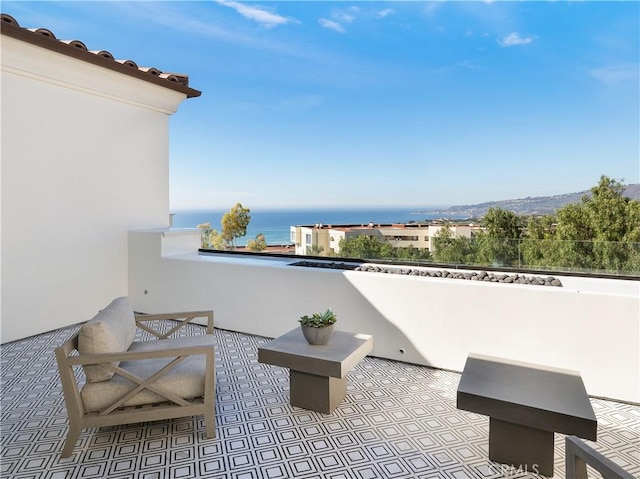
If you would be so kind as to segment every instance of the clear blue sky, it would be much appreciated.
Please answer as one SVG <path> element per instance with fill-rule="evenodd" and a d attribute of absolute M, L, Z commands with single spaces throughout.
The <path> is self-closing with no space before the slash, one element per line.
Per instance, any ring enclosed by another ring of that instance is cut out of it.
<path fill-rule="evenodd" d="M 188 74 L 191 86 L 203 92 L 201 97 L 184 101 L 170 122 L 171 208 L 229 208 L 238 201 L 251 208 L 307 207 L 420 206 L 460 204 L 582 191 L 596 185 L 602 173 L 626 184 L 640 183 L 639 2 L 464 2 L 282 1 L 236 2 L 224 0 L 189 2 L 2 2 L 2 11 L 15 17 L 22 27 L 47 27 L 60 39 L 79 39 L 91 50 L 106 49 L 119 59 L 132 59 L 139 65 Z"/>

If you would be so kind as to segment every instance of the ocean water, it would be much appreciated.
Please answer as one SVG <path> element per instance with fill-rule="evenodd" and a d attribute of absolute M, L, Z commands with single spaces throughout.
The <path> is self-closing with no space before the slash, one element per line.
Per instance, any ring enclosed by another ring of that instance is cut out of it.
<path fill-rule="evenodd" d="M 385 223 L 404 223 L 412 221 L 422 221 L 430 219 L 426 208 L 421 208 L 422 213 L 417 213 L 418 209 L 404 208 L 385 209 L 352 209 L 272 210 L 250 209 L 251 218 L 246 236 L 237 240 L 237 245 L 245 245 L 248 240 L 253 239 L 259 234 L 263 234 L 268 245 L 279 245 L 290 244 L 290 226 L 301 225 L 312 225 L 318 223 L 326 225 L 352 224 Z M 212 228 L 220 232 L 222 216 L 229 210 L 174 211 L 173 226 L 179 228 L 188 227 L 195 227 L 199 224 L 209 222 Z"/>

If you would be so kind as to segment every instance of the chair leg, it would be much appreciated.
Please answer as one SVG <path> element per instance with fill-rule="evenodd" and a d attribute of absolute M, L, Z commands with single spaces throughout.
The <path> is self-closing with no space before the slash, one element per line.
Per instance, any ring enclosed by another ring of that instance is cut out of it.
<path fill-rule="evenodd" d="M 206 411 L 204 415 L 205 417 L 205 422 L 206 432 L 207 438 L 212 439 L 210 438 L 215 438 L 215 409 L 210 411 Z"/>
<path fill-rule="evenodd" d="M 70 456 L 82 431 L 82 427 L 80 425 L 70 421 L 67 437 L 61 454 L 62 459 Z"/>

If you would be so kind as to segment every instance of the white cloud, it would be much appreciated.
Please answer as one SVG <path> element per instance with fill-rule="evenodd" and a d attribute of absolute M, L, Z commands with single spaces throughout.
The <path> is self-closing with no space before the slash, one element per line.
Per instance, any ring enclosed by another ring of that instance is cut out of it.
<path fill-rule="evenodd" d="M 218 3 L 231 8 L 247 19 L 254 21 L 268 27 L 285 24 L 298 21 L 279 15 L 263 7 L 260 7 L 244 4 L 240 2 L 225 0 L 218 0 Z"/>
<path fill-rule="evenodd" d="M 323 18 L 322 18 L 318 20 L 318 21 L 321 26 L 325 28 L 331 29 L 338 32 L 342 33 L 346 32 L 344 28 L 340 23 L 330 20 Z"/>
<path fill-rule="evenodd" d="M 395 11 L 393 9 L 389 8 L 381 10 L 380 10 L 374 13 L 375 17 L 379 19 L 384 18 L 395 13 Z"/>
<path fill-rule="evenodd" d="M 519 33 L 513 32 L 509 34 L 502 37 L 498 39 L 498 44 L 503 47 L 507 47 L 532 43 L 534 40 L 534 38 L 530 36 L 528 37 L 521 37 Z"/>
<path fill-rule="evenodd" d="M 353 6 L 347 8 L 331 10 L 331 20 L 324 18 L 318 20 L 319 24 L 324 27 L 342 33 L 346 33 L 344 26 L 344 24 L 352 24 L 362 13 L 359 7 Z M 372 12 L 370 11 L 363 14 L 374 17 L 380 19 L 395 13 L 393 9 L 389 8 Z"/>
<path fill-rule="evenodd" d="M 594 69 L 589 72 L 592 77 L 601 82 L 608 85 L 619 85 L 619 84 L 629 80 L 633 80 L 637 82 L 640 72 L 640 68 L 638 64 L 623 64 L 619 65 L 611 66 Z"/>
<path fill-rule="evenodd" d="M 332 17 L 335 21 L 345 23 L 352 23 L 360 12 L 360 8 L 353 6 L 345 9 L 335 10 L 332 13 Z"/>

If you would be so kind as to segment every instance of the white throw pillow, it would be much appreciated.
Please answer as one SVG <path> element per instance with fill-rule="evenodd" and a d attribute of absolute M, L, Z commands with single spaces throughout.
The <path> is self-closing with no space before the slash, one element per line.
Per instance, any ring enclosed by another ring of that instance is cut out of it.
<path fill-rule="evenodd" d="M 81 355 L 124 352 L 128 350 L 135 338 L 136 326 L 135 317 L 128 298 L 122 297 L 116 299 L 80 328 L 78 343 L 78 350 Z M 88 382 L 99 382 L 113 378 L 114 373 L 99 365 L 85 365 L 84 370 Z M 120 363 L 115 361 L 114 366 Z"/>

